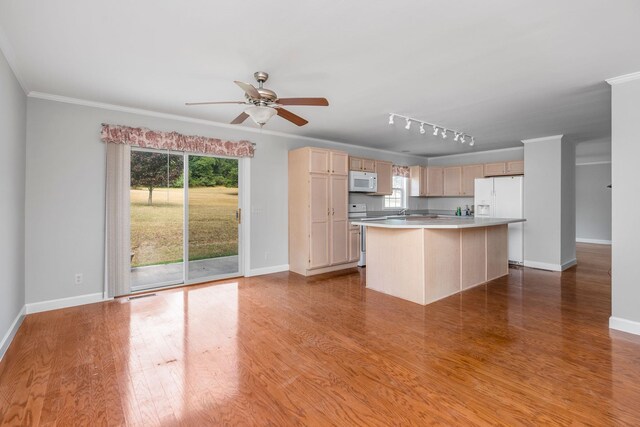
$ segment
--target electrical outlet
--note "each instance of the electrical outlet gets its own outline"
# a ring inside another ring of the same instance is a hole
[[[81,285],[83,281],[83,275],[82,273],[79,273],[75,274],[75,284],[77,285]]]

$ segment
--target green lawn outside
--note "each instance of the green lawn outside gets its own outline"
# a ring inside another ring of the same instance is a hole
[[[133,256],[132,267],[183,261],[183,190],[179,188],[168,188],[154,189],[152,207],[147,204],[148,190],[135,188],[130,190],[131,212],[131,245]],[[235,215],[238,204],[238,189],[223,187],[199,187],[189,189],[189,234],[190,238],[189,257],[190,261],[238,254],[238,226]]]

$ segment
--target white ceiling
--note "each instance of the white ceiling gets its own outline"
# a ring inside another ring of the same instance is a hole
[[[265,129],[427,156],[519,146],[520,140],[563,133],[575,141],[607,140],[610,136],[610,90],[604,79],[640,71],[640,0],[558,0],[352,1],[319,1],[295,0],[265,1],[91,0],[1,0],[0,23],[12,65],[28,90],[229,123],[244,108],[240,105],[184,107],[185,101],[242,99],[242,93],[232,80],[253,81],[252,72],[263,69],[272,75],[266,85],[282,97],[327,96],[330,107],[290,107],[292,111],[311,121],[302,129],[278,118],[271,119]],[[418,134],[417,125],[407,132],[402,123],[387,125],[390,111],[461,130],[476,136],[475,148]],[[249,120],[242,126],[255,126]]]

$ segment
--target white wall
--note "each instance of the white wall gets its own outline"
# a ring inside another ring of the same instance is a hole
[[[640,182],[637,178],[640,155],[640,142],[638,130],[638,120],[640,116],[640,73],[637,79],[612,85],[612,316],[610,320],[610,327],[640,334],[640,288],[638,276],[638,242],[640,242],[640,228],[637,214],[640,210]]]
[[[103,122],[224,138],[235,140],[246,139],[257,144],[255,157],[251,161],[251,221],[250,268],[255,269],[288,264],[287,172],[288,150],[304,146],[333,147],[357,156],[389,160],[401,165],[426,164],[425,158],[396,154],[324,141],[249,132],[240,127],[222,127],[47,100],[30,98],[28,104],[27,147],[26,224],[26,301],[30,303],[101,292],[103,287],[104,257],[104,227],[105,147],[99,138],[100,126]],[[84,273],[84,285],[74,285],[74,273]]]
[[[487,163],[516,160],[522,160],[524,157],[524,147],[514,148],[476,152],[447,156],[437,157],[428,159],[428,166],[448,166]],[[455,210],[458,206],[464,209],[466,205],[472,206],[474,202],[474,197],[428,197],[428,208],[432,210],[446,210],[451,211]]]
[[[561,220],[561,265],[573,264],[577,261],[576,256],[576,152],[575,143],[563,140],[561,144],[561,208],[560,212]]]
[[[603,163],[599,162],[592,164],[577,164],[576,169],[576,241],[607,243],[611,243],[611,194],[612,190],[606,187],[611,183],[611,162]]]
[[[554,270],[562,270],[575,262],[575,145],[559,136],[526,140],[524,158],[525,165],[524,214],[526,221],[524,225],[524,266]]]
[[[0,157],[0,319],[0,359],[11,339],[11,334],[16,329],[10,330],[25,304],[24,277],[25,185],[25,140],[26,118],[26,97],[8,64],[4,55],[0,51],[0,146],[2,150]]]

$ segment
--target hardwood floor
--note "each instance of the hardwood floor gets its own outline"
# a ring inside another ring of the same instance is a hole
[[[543,424],[640,425],[640,337],[609,330],[610,302],[610,247],[580,244],[578,253],[579,265],[562,274],[529,269],[511,269],[509,275],[425,307],[364,289],[364,273],[353,270],[308,278],[285,273],[158,292],[157,296],[130,301],[126,299],[30,315],[26,318],[0,367],[0,419],[2,424],[63,425],[410,425],[538,425]]]

